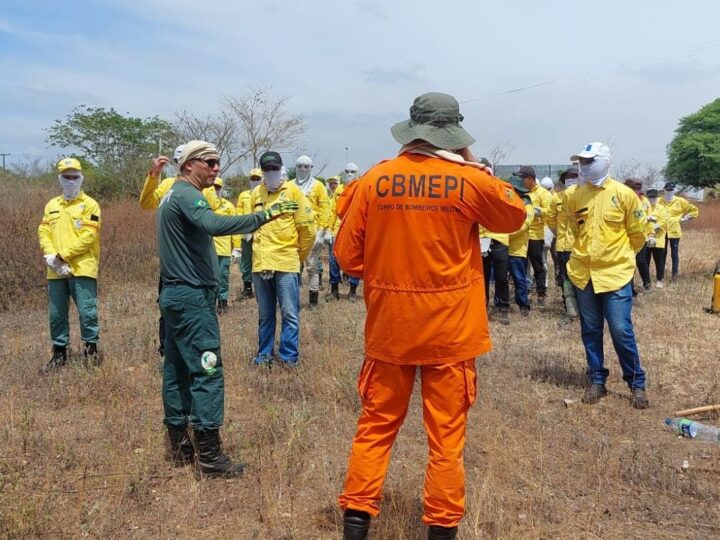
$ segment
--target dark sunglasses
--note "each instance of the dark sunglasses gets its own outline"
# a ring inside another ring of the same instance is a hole
[[[582,165],[588,165],[594,162],[595,160],[594,156],[593,158],[581,158],[579,159],[579,163]]]
[[[196,161],[200,161],[204,162],[210,169],[216,168],[214,167],[220,165],[220,160],[218,159],[199,159]]]
[[[78,180],[80,179],[80,175],[64,175],[63,173],[62,177],[67,180]]]

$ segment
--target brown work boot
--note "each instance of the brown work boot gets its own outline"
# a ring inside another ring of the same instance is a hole
[[[640,409],[647,409],[649,406],[649,401],[643,388],[633,388],[631,391],[631,403],[633,408]]]
[[[605,385],[597,384],[591,384],[586,390],[582,398],[582,402],[588,404],[595,404],[599,402],[601,398],[605,397],[607,395],[607,391]]]
[[[510,321],[508,312],[508,308],[499,307],[497,311],[497,319],[500,324],[506,326],[510,324]]]

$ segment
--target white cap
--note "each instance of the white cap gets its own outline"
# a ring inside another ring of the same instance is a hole
[[[549,177],[545,177],[540,181],[540,185],[544,188],[548,190],[552,190],[554,188],[554,184],[553,180]]]
[[[174,151],[173,156],[173,162],[178,163],[180,157],[184,149],[184,143],[183,145],[179,145]]]
[[[593,142],[588,144],[587,144],[581,152],[570,157],[571,162],[579,161],[582,158],[587,158],[604,157],[610,159],[611,157],[609,146],[601,142]]]
[[[312,167],[313,166],[313,162],[311,158],[310,157],[306,155],[301,155],[303,156],[298,157],[295,163],[296,167],[298,165],[308,165]]]

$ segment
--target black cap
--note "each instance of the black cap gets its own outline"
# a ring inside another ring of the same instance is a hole
[[[521,166],[517,172],[513,173],[513,174],[522,178],[525,177],[530,177],[534,179],[536,179],[536,173],[533,167],[531,166]]]
[[[676,187],[675,183],[673,182],[669,182],[665,184],[664,189],[666,191],[674,191]]]
[[[658,196],[658,190],[656,189],[649,189],[648,191],[647,189],[646,196],[649,198],[657,198]]]
[[[279,153],[274,151],[267,151],[260,156],[259,163],[261,170],[265,171],[272,167],[282,167],[283,163],[281,157]]]

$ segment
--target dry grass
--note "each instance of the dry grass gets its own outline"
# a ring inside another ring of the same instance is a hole
[[[359,408],[354,381],[362,358],[363,306],[342,301],[302,314],[301,337],[302,365],[297,371],[256,369],[249,362],[255,347],[256,310],[254,303],[234,303],[231,312],[221,319],[227,395],[224,437],[227,451],[251,464],[244,480],[197,482],[188,469],[172,469],[164,460],[164,437],[156,345],[154,230],[152,217],[125,203],[105,209],[105,261],[100,282],[102,347],[107,358],[104,367],[88,372],[75,365],[54,376],[38,376],[37,369],[48,359],[49,343],[41,269],[34,266],[39,253],[31,254],[28,288],[2,295],[22,294],[23,302],[7,301],[12,310],[0,314],[3,348],[0,352],[0,535],[7,537],[265,538],[272,539],[339,538],[339,515],[336,505]],[[650,411],[631,410],[614,353],[609,353],[611,395],[598,406],[563,405],[562,398],[579,400],[584,382],[584,357],[577,327],[558,329],[560,306],[556,290],[549,311],[522,319],[514,312],[511,327],[492,326],[496,351],[479,360],[479,397],[470,417],[466,457],[468,510],[460,538],[706,538],[720,536],[720,447],[680,440],[662,430],[662,420],[680,407],[720,402],[719,336],[720,318],[702,313],[711,292],[708,274],[720,252],[719,228],[689,230],[682,244],[685,276],[680,282],[642,298],[635,315],[641,353],[649,378]],[[393,452],[382,514],[373,527],[373,539],[422,538],[421,499],[426,449],[417,396]],[[29,197],[33,230],[44,198]],[[77,325],[73,320],[73,344],[79,345]],[[239,276],[233,268],[233,289],[238,290]],[[687,472],[679,472],[683,459],[691,463]]]

